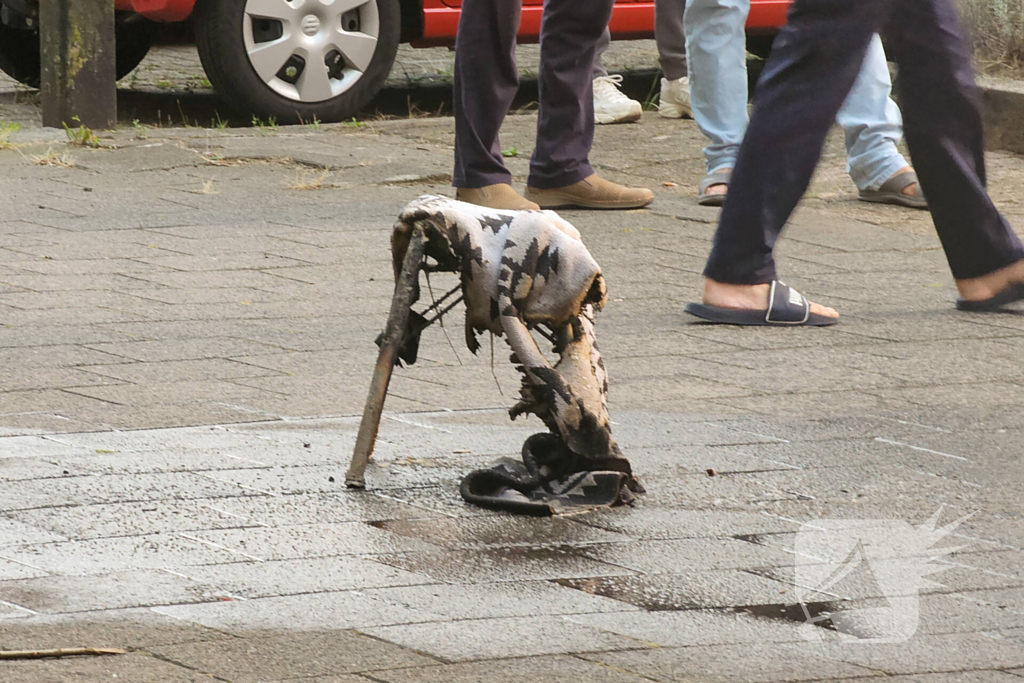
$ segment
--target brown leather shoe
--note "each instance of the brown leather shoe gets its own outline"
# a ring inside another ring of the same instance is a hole
[[[572,207],[600,209],[627,209],[644,207],[654,200],[654,193],[648,189],[640,188],[630,188],[611,182],[594,174],[572,185],[556,188],[546,189],[527,186],[525,198],[536,202],[541,208],[550,209]]]
[[[489,208],[503,210],[539,210],[539,206],[535,203],[524,198],[516,192],[511,185],[500,183],[478,188],[457,188],[456,193],[457,200]]]

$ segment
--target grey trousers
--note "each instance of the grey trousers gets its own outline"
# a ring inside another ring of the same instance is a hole
[[[593,174],[588,157],[594,136],[593,85],[592,69],[597,41],[608,25],[614,0],[545,0],[540,36],[539,103],[536,145],[531,158],[528,185],[539,188],[553,188],[571,185]],[[455,164],[452,183],[455,187],[474,188],[511,181],[511,176],[502,159],[498,133],[518,88],[518,73],[515,61],[515,44],[520,22],[521,0],[463,0],[456,41],[454,74]]]
[[[687,67],[683,21],[686,0],[655,0],[655,36],[659,57],[659,63],[664,77],[670,80],[676,80],[687,75]],[[597,44],[597,52],[594,62],[593,78],[609,75],[603,63],[603,55],[611,42],[610,30],[606,27]]]

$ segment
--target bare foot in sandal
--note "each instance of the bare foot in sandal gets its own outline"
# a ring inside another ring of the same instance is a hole
[[[703,304],[722,308],[756,310],[767,310],[770,288],[770,284],[746,285],[738,285],[722,283],[704,278]],[[831,308],[810,301],[810,313],[833,318],[839,318],[838,312]]]
[[[711,195],[723,195],[727,193],[728,183],[718,183],[709,185],[704,194]],[[717,171],[722,173],[731,174],[732,168],[726,168],[719,171]]]
[[[909,184],[902,189],[902,194],[913,197],[917,194],[918,183],[914,182]],[[905,173],[913,173],[914,171],[913,167],[908,165],[898,170],[892,177],[894,178]]]
[[[961,297],[957,304],[958,308],[966,310],[996,310],[1006,304],[1024,299],[1024,260],[1019,260],[1010,265],[975,278],[965,279],[957,279],[955,282]]]
[[[724,204],[725,199],[732,170],[731,168],[719,169],[705,176],[700,182],[698,186],[698,203],[705,206],[720,206]]]
[[[867,189],[859,191],[859,198],[863,201],[896,205],[919,209],[928,209],[927,202],[920,188],[917,176],[912,166],[904,166],[889,178],[877,189]]]

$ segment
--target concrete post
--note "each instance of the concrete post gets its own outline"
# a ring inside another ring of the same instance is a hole
[[[40,3],[41,71],[41,94],[44,126],[55,127],[84,125],[98,130],[116,126],[116,77],[114,11],[113,0],[46,0]]]

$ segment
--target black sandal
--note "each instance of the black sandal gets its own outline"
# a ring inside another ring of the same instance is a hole
[[[750,326],[828,326],[836,324],[840,318],[811,313],[808,299],[797,291],[779,281],[772,281],[769,297],[769,305],[767,310],[740,309],[725,308],[695,303],[688,303],[685,308],[686,312],[710,323]]]
[[[1012,284],[1001,292],[991,298],[979,301],[960,299],[956,300],[956,308],[963,311],[982,312],[997,312],[1003,310],[1005,306],[1024,300],[1024,283]]]

